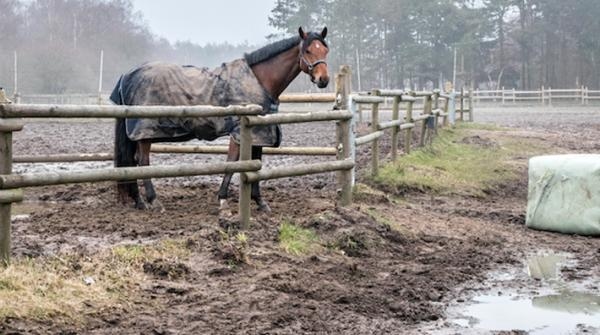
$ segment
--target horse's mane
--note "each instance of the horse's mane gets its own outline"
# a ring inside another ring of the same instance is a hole
[[[259,49],[249,53],[243,54],[246,60],[250,66],[260,63],[269,59],[285,51],[286,51],[300,43],[300,37],[298,36],[297,36],[271,43]]]

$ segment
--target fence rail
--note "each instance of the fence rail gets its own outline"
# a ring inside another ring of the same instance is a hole
[[[587,87],[583,86],[575,89],[557,89],[541,87],[539,90],[525,90],[507,89],[503,88],[500,90],[474,90],[473,97],[474,102],[479,104],[488,103],[500,103],[504,105],[508,104],[529,103],[538,103],[544,105],[550,105],[558,103],[566,103],[582,105],[588,105],[589,103],[600,99],[600,90],[589,90]]]

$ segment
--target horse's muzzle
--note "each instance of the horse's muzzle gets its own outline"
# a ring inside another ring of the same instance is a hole
[[[323,79],[319,79],[316,83],[319,88],[326,88],[328,86],[329,80],[330,79],[327,78]]]

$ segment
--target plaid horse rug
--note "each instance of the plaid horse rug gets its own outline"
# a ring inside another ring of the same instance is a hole
[[[278,109],[278,101],[274,101],[258,81],[245,59],[239,59],[212,70],[190,66],[182,66],[166,63],[147,63],[123,75],[110,96],[112,102],[122,105],[209,105],[220,106],[254,104],[263,106],[263,114],[277,113]],[[229,134],[239,144],[239,118],[235,116],[226,117],[172,118],[144,119],[126,119],[127,136],[132,140],[176,141],[196,138],[210,141]],[[281,131],[279,125],[252,127],[253,145],[275,147],[281,144]]]

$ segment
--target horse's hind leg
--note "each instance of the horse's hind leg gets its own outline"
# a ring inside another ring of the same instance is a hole
[[[229,192],[229,187],[233,174],[234,173],[227,173],[224,177],[219,190],[218,194],[218,198],[220,203],[219,212],[220,216],[232,216],[229,206],[227,201]],[[236,161],[239,159],[240,149],[239,145],[231,137],[230,141],[228,151],[227,161]]]
[[[139,166],[149,166],[150,162],[150,158],[151,141],[139,141],[137,151],[138,158],[137,156]],[[144,179],[143,181],[145,189],[145,196],[148,203],[152,204],[156,198],[156,193],[151,179]]]
[[[251,188],[251,198],[256,202],[258,206],[258,210],[267,213],[271,213],[271,209],[267,202],[261,197],[260,190],[259,181],[257,181],[252,183]],[[252,146],[252,160],[262,160],[262,147],[258,146]]]

